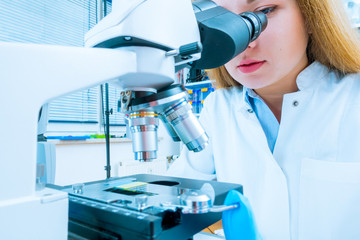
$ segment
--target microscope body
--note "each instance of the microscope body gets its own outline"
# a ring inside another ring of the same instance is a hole
[[[127,121],[133,141],[133,149],[136,160],[145,161],[150,161],[157,158],[157,130],[159,123],[159,119],[163,121],[165,127],[174,141],[182,141],[189,150],[196,152],[203,150],[210,139],[193,113],[191,105],[187,101],[186,91],[183,86],[170,86],[173,82],[174,72],[184,67],[209,68],[219,67],[244,50],[251,41],[255,40],[266,26],[266,18],[264,14],[244,13],[240,16],[218,6],[214,2],[206,0],[197,1],[192,4],[182,0],[171,1],[153,0],[149,1],[141,0],[130,1],[124,0],[113,0],[113,11],[85,35],[85,47],[124,49],[135,52],[140,60],[138,70],[135,75],[124,78],[118,84],[123,90],[119,101],[122,112],[128,116]],[[235,23],[231,27],[227,27],[229,22]],[[200,59],[200,53],[206,57]],[[153,74],[154,69],[159,74]],[[164,22],[164,18],[171,20]]]
[[[39,110],[43,104],[57,97],[106,82],[114,83],[124,89],[138,89],[154,92],[158,89],[173,83],[175,63],[173,56],[166,56],[164,50],[151,47],[141,46],[128,47],[115,49],[67,47],[12,43],[0,43],[1,56],[0,61],[0,78],[3,85],[0,91],[0,100],[1,124],[4,128],[2,134],[7,138],[2,140],[0,155],[1,162],[0,175],[0,222],[1,226],[0,239],[67,239],[68,205],[67,193],[47,188],[40,191],[35,191],[36,167],[37,123]],[[159,12],[150,6],[153,0],[145,1],[149,6],[145,11],[156,13],[158,19],[162,19],[162,24],[168,24],[167,35],[181,38],[177,28],[184,29],[181,34],[186,35],[185,29],[194,31],[190,35],[192,39],[198,39],[197,26],[190,2],[179,0],[170,2],[179,3],[171,12]],[[178,39],[175,43],[169,44],[169,48],[177,48],[183,43]],[[188,15],[188,21],[184,23],[179,13]],[[146,31],[159,28],[155,25]],[[170,1],[157,1],[166,4]],[[159,39],[166,38],[164,33]],[[19,145],[20,140],[23,144]]]
[[[115,84],[130,96],[124,111],[133,121],[134,129],[144,129],[141,123],[156,122],[155,117],[167,119],[172,127],[179,125],[178,131],[191,124],[193,119],[189,113],[188,105],[184,101],[184,91],[172,87],[175,69],[186,65],[200,59],[201,41],[197,22],[190,1],[184,0],[113,0],[113,14],[107,17],[86,36],[86,48],[54,46],[0,42],[1,61],[0,79],[3,84],[0,90],[0,122],[3,127],[3,138],[0,154],[1,165],[0,172],[0,226],[0,239],[67,239],[68,230],[68,200],[67,193],[48,188],[37,190],[35,185],[36,173],[36,156],[38,111],[43,104],[57,97],[107,82]],[[205,135],[202,129],[191,137],[197,144],[188,144],[195,150],[207,142],[205,138],[197,137]],[[179,108],[189,121],[176,121]],[[153,154],[139,153],[139,159],[153,159]],[[137,120],[137,116],[151,116],[150,120]],[[178,133],[172,137],[182,137]],[[144,142],[145,149],[149,146]],[[174,97],[170,96],[174,90]],[[155,101],[159,105],[152,105]],[[23,144],[19,145],[19,139]]]
[[[175,70],[176,66],[199,60],[201,51],[200,38],[195,16],[190,2],[181,0],[171,1],[153,0],[149,1],[141,0],[132,1],[118,0],[113,2],[112,12],[85,35],[85,47],[124,49],[135,52],[138,58],[138,64],[136,73],[122,78],[116,85],[123,90],[120,97],[121,111],[127,115],[127,122],[129,126],[136,160],[147,161],[157,158],[157,130],[159,123],[159,119],[163,121],[174,141],[183,141],[190,150],[201,151],[208,142],[208,137],[191,110],[191,106],[187,102],[185,89],[169,87],[174,82]],[[190,50],[180,52],[184,47]]]

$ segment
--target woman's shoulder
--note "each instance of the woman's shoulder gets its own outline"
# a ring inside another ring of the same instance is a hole
[[[240,86],[236,87],[233,87],[217,89],[208,96],[205,100],[207,102],[211,102],[215,103],[215,102],[219,103],[226,102],[232,102],[234,99],[235,98],[241,97],[243,93],[243,88]]]
[[[338,101],[344,101],[344,103],[354,105],[360,105],[360,73],[349,73],[345,74],[335,70],[329,70],[328,72],[322,80],[318,88],[315,88],[315,93],[319,95],[321,99],[326,98],[331,98],[331,99],[335,97]]]
[[[300,75],[300,81],[298,78],[298,84],[300,89],[304,89],[310,86],[314,89],[321,92],[326,91],[330,91],[332,92],[336,90],[343,89],[360,89],[360,73],[343,73],[340,71],[335,69],[331,69],[324,65],[318,62],[314,62],[306,69]]]
[[[342,74],[338,74],[340,75],[339,79],[350,81],[356,84],[360,84],[360,72],[358,73],[354,73]]]
[[[206,116],[210,118],[221,115],[226,115],[230,112],[231,112],[234,107],[234,105],[240,105],[243,97],[243,91],[242,87],[229,87],[231,88],[226,88],[218,89],[213,92],[208,96],[206,98],[204,102],[202,111],[201,112],[200,116]]]
[[[326,90],[352,87],[359,88],[360,86],[360,73],[349,73],[345,74],[340,71],[335,69],[331,69],[324,65],[319,62],[315,61],[300,73],[297,79],[297,83],[300,90],[304,90],[308,88],[316,89],[321,91],[326,89]]]
[[[325,72],[325,78],[328,83],[335,84],[343,85],[358,84],[360,83],[360,72],[356,73],[344,73],[337,69],[331,69],[319,63],[317,64],[321,66],[322,66],[323,69],[327,69],[323,71]]]
[[[340,90],[349,93],[353,92],[354,94],[356,91],[356,96],[359,90],[360,92],[360,73],[349,73],[345,74],[335,70],[330,70],[326,80],[323,84],[329,85],[335,90]]]

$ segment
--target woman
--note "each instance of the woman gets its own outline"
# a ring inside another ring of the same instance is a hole
[[[256,222],[263,239],[360,239],[360,74],[360,44],[357,37],[340,11],[340,4],[330,0],[215,0],[216,3],[236,13],[247,11],[262,11],[268,16],[268,26],[258,39],[251,43],[245,51],[220,68],[214,70],[213,74],[219,88],[206,99],[200,119],[210,138],[210,145],[201,153],[192,153],[185,150],[168,172],[173,175],[238,183],[244,185],[244,193],[252,206]]]

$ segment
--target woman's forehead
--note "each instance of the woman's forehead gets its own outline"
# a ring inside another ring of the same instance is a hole
[[[230,10],[236,12],[243,11],[247,11],[250,9],[246,9],[257,6],[275,5],[292,4],[298,1],[296,0],[213,0],[215,3]]]
[[[230,5],[228,4],[235,5],[249,5],[255,3],[266,3],[277,2],[296,1],[294,0],[212,0],[219,5],[225,5],[223,4]]]

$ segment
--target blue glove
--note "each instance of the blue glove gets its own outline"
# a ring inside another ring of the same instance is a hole
[[[224,230],[226,240],[237,240],[241,239],[250,240],[257,240],[262,239],[260,235],[257,230],[252,211],[250,204],[247,198],[242,195],[242,194],[235,190],[231,190],[227,195],[225,200],[224,205],[240,205],[236,208],[224,211],[222,215],[222,223]]]

